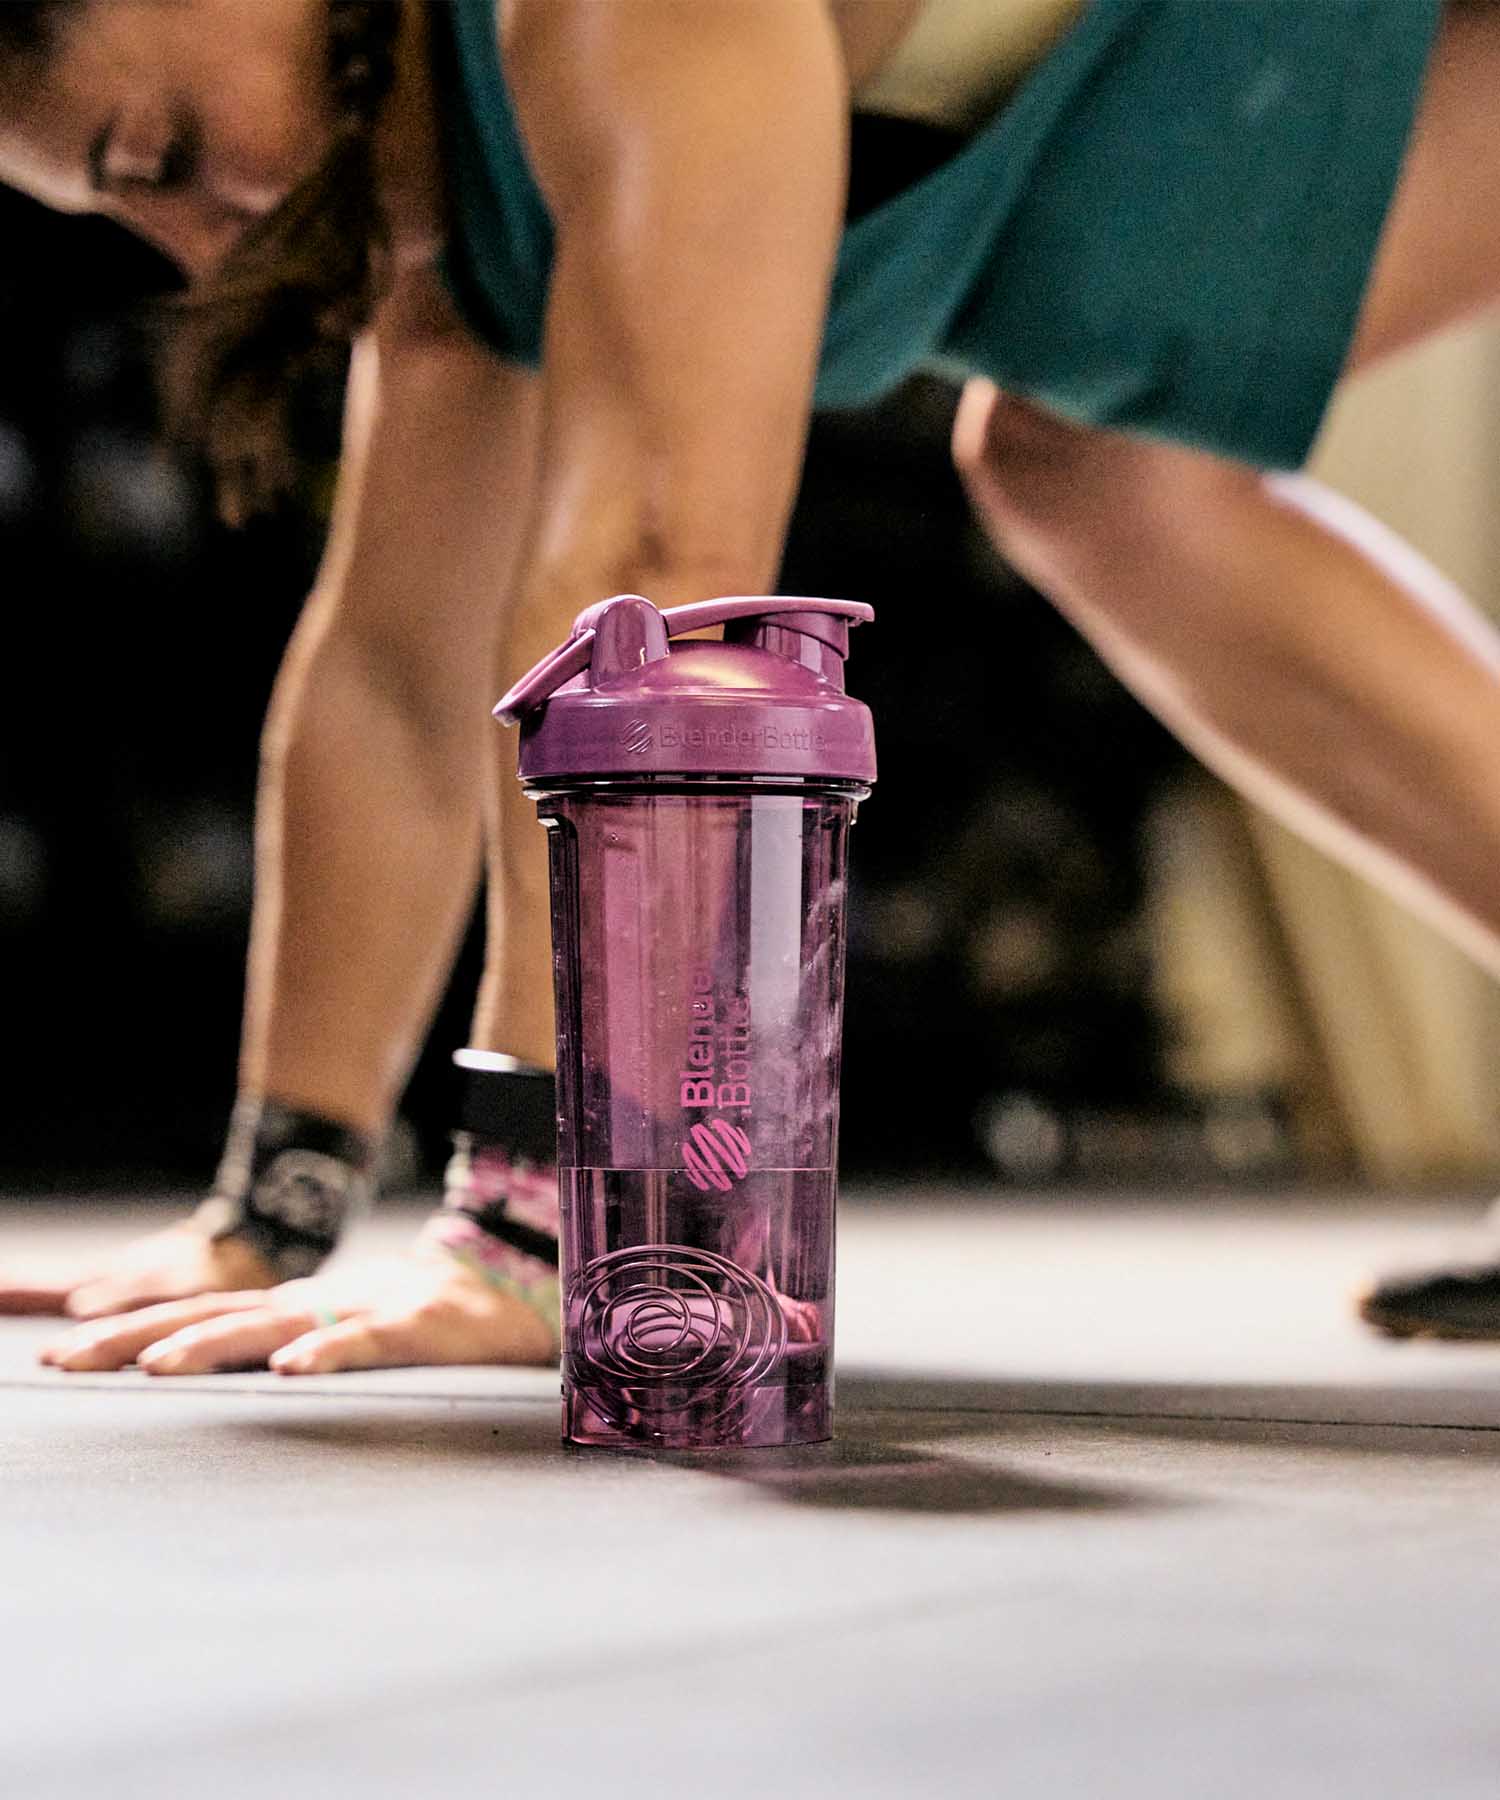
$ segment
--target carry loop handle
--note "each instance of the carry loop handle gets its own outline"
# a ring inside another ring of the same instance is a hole
[[[718,625],[730,627],[743,620],[822,615],[843,628],[874,619],[873,607],[863,602],[798,596],[733,596],[682,605],[659,613],[670,639]],[[536,665],[509,690],[494,709],[494,717],[512,725],[591,665],[598,621],[604,612],[622,601],[641,602],[641,596],[617,595],[591,606],[578,616],[568,641]]]

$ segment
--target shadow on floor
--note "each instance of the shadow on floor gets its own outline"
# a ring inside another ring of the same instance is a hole
[[[1500,1385],[1468,1387],[1279,1384],[1262,1386],[1171,1383],[979,1379],[866,1371],[839,1375],[839,1406],[877,1436],[887,1430],[903,1442],[993,1435],[998,1428],[1031,1439],[1060,1425],[1085,1426],[1092,1422],[1135,1437],[1253,1445],[1275,1442],[1347,1453],[1500,1460]]]
[[[1358,1458],[1380,1455],[1429,1460],[1500,1461],[1500,1391],[1489,1388],[1345,1385],[1230,1386],[929,1376],[877,1370],[840,1372],[838,1439],[798,1450],[695,1453],[570,1451],[559,1444],[557,1402],[507,1392],[505,1371],[494,1370],[494,1388],[441,1390],[442,1370],[424,1391],[316,1384],[149,1383],[152,1398],[169,1406],[171,1394],[317,1402],[283,1410],[279,1404],[204,1424],[202,1430],[262,1442],[270,1438],[334,1456],[358,1456],[430,1467],[435,1462],[531,1467],[553,1460],[610,1481],[648,1479],[652,1466],[740,1484],[772,1503],[800,1508],[935,1516],[1120,1513],[1192,1503],[1143,1486],[1037,1473],[1036,1452],[1048,1439],[1091,1429],[1133,1439],[1314,1451]],[[77,1378],[76,1391],[135,1393],[140,1377]],[[55,1384],[59,1405],[76,1384],[70,1379]],[[54,1382],[42,1377],[12,1384],[31,1389]]]
[[[956,1515],[1141,1511],[1166,1506],[1165,1500],[1142,1489],[1059,1478],[1042,1478],[986,1460],[909,1449],[880,1432],[867,1430],[868,1420],[855,1416],[832,1443],[803,1449],[655,1455],[653,1462],[742,1483],[768,1499],[802,1508],[930,1515]],[[926,1438],[932,1435],[925,1429],[903,1435]]]
[[[931,1438],[947,1434],[943,1418],[848,1411],[835,1442],[785,1450],[678,1452],[578,1450],[560,1444],[555,1407],[507,1407],[499,1424],[472,1404],[438,1413],[370,1406],[281,1419],[274,1416],[228,1422],[222,1429],[263,1441],[268,1437],[334,1453],[420,1461],[509,1462],[565,1461],[613,1479],[629,1479],[628,1470],[655,1467],[739,1483],[774,1501],[796,1507],[940,1515],[1084,1512],[1135,1510],[1166,1504],[1159,1497],[1123,1486],[1039,1476],[999,1464],[993,1454],[947,1456],[928,1447]],[[918,1440],[924,1447],[910,1449],[904,1440]],[[990,1435],[1005,1426],[991,1419]]]

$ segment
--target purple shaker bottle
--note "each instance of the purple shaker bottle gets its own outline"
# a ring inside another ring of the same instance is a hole
[[[519,773],[548,830],[558,1049],[559,1160],[562,1212],[564,1438],[571,1443],[680,1449],[801,1444],[831,1436],[834,1231],[848,828],[876,773],[870,711],[843,692],[849,625],[874,616],[862,603],[796,598],[723,598],[661,612],[643,598],[621,595],[580,614],[569,641],[519,681],[495,711],[522,726]],[[718,624],[724,639],[683,641],[684,634]]]

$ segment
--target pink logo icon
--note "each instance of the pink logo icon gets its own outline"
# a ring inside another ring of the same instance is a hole
[[[721,1118],[694,1123],[682,1145],[683,1168],[689,1179],[697,1189],[726,1191],[750,1170],[751,1142],[743,1130]]]

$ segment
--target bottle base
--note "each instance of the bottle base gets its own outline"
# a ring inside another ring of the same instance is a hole
[[[689,1402],[680,1408],[662,1405],[662,1394],[650,1395],[647,1405],[633,1404],[628,1391],[612,1388],[607,1393],[578,1386],[564,1387],[563,1442],[582,1447],[679,1451],[790,1447],[826,1442],[833,1437],[832,1393],[825,1380],[814,1385],[777,1382],[738,1390],[728,1406]]]

